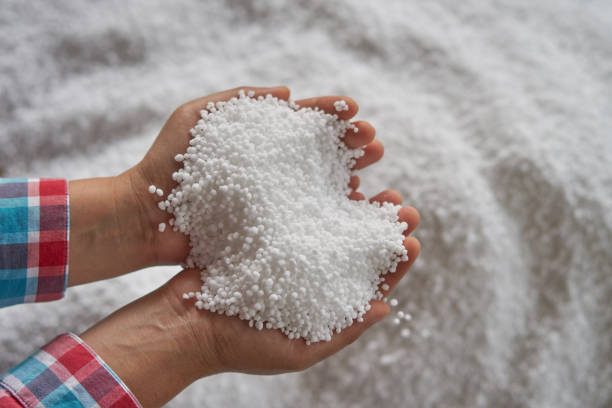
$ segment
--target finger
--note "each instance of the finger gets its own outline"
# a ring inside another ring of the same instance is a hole
[[[346,134],[343,139],[346,146],[352,149],[359,148],[368,144],[374,140],[375,136],[375,129],[370,123],[363,121],[358,121],[351,123],[358,129],[356,133],[353,129],[347,130]]]
[[[365,200],[365,196],[362,193],[354,191],[355,192],[350,193],[348,196],[349,199],[357,201]]]
[[[360,180],[358,176],[356,175],[352,175],[349,182],[349,187],[353,192],[357,190],[360,184]]]
[[[269,94],[280,99],[288,100],[291,91],[285,86],[279,86],[277,87],[240,87],[216,93],[190,101],[186,105],[191,108],[197,110],[198,114],[200,110],[205,109],[207,104],[211,102],[215,103],[222,101],[227,101],[233,97],[237,97],[239,95],[239,91],[242,90],[246,93],[253,90],[255,98]]]
[[[396,205],[400,205],[402,203],[402,199],[401,195],[397,191],[389,189],[390,190],[385,190],[370,199],[370,203],[377,202],[381,203],[388,202]]]
[[[358,105],[352,98],[344,96],[323,96],[319,97],[316,97],[299,100],[295,102],[301,107],[308,108],[313,108],[317,107],[321,110],[329,114],[334,114],[338,115],[338,118],[342,120],[347,120],[355,116],[358,110]],[[341,111],[337,111],[333,104],[340,100],[344,100],[348,106],[348,110]]]
[[[384,153],[384,149],[383,145],[379,140],[375,139],[363,148],[364,151],[364,155],[358,158],[355,163],[353,169],[361,169],[378,161],[382,158]]]
[[[420,216],[417,210],[414,207],[406,206],[401,208],[398,212],[398,222],[407,222],[408,226],[407,230],[403,232],[406,236],[412,233],[419,224],[420,220]]]
[[[176,298],[181,300],[183,303],[183,293],[191,292],[200,290],[202,284],[201,277],[201,271],[195,268],[187,268],[176,274],[171,280],[167,282],[165,286],[169,286],[175,294]],[[193,301],[189,299],[188,303],[192,306]]]
[[[415,237],[407,237],[404,241],[404,246],[408,253],[408,261],[400,262],[397,267],[396,271],[392,273],[388,273],[384,276],[385,280],[381,286],[381,292],[385,297],[392,291],[409,269],[419,255],[421,247],[420,243]],[[385,290],[383,287],[385,284],[389,286],[384,286]]]

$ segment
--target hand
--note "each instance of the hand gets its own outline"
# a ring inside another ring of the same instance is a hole
[[[145,407],[162,405],[192,382],[201,377],[227,371],[263,374],[270,374],[304,369],[334,353],[356,340],[365,330],[388,314],[390,308],[382,301],[372,301],[370,311],[365,315],[363,323],[356,323],[332,337],[331,342],[321,342],[306,347],[304,339],[290,340],[279,331],[266,329],[258,331],[249,327],[245,321],[196,309],[190,300],[181,299],[183,293],[196,290],[201,286],[199,271],[187,270],[180,273],[163,287],[116,312],[84,333],[82,337],[123,379]],[[226,100],[236,94],[238,89],[254,90],[258,96],[269,93],[286,100],[290,92],[285,88],[238,88],[187,103],[174,112],[143,161],[119,177],[128,180],[133,192],[131,201],[137,202],[141,216],[138,223],[147,231],[153,232],[147,245],[156,255],[156,263],[175,262],[183,260],[187,254],[187,237],[177,233],[157,233],[157,223],[167,221],[168,216],[153,205],[159,199],[147,193],[147,187],[152,183],[167,193],[175,186],[169,175],[180,166],[173,159],[174,155],[185,151],[189,140],[189,131],[199,118],[199,111],[210,101]],[[365,154],[355,164],[356,169],[362,168],[379,160],[383,153],[382,144],[374,139],[374,128],[366,122],[356,122],[359,132],[346,135],[345,141],[350,148],[364,148]],[[399,264],[396,273],[386,275],[387,291],[381,290],[385,295],[394,288],[418,255],[421,246],[417,240],[407,236],[404,242],[410,261]],[[302,106],[318,107],[330,113],[336,113],[333,104],[340,97],[321,97],[297,101]],[[419,223],[419,214],[413,207],[401,207],[398,216],[410,226],[405,235],[410,234]],[[371,199],[401,204],[401,196],[393,190],[386,190]],[[339,114],[342,119],[350,119],[357,112],[357,105],[350,99],[344,97],[350,109]],[[350,199],[365,199],[357,190],[360,179],[352,177]]]
[[[191,137],[189,131],[200,118],[200,112],[210,102],[225,101],[238,94],[238,90],[254,91],[256,97],[268,94],[287,100],[290,92],[286,87],[264,88],[240,87],[188,102],[174,111],[164,126],[150,149],[140,163],[118,176],[113,177],[71,181],[69,186],[70,202],[70,249],[69,286],[115,277],[148,266],[180,263],[186,259],[189,250],[188,237],[169,228],[163,233],[158,232],[159,223],[168,221],[171,215],[158,209],[157,203],[161,198],[148,192],[148,186],[153,185],[162,189],[166,196],[176,185],[170,175],[181,167],[174,159],[175,155],[186,151]],[[358,121],[353,124],[359,129],[357,133],[350,131],[343,140],[351,148],[363,148],[365,154],[356,161],[355,169],[361,169],[379,160],[383,154],[383,146],[375,137],[375,130],[368,122]],[[302,107],[317,107],[329,113],[336,114],[342,119],[348,120],[356,114],[358,106],[352,99],[344,97],[326,96],[296,101]],[[357,190],[360,178],[353,176],[349,182],[353,192],[348,196],[353,199],[365,199]],[[337,113],[332,103],[340,99],[344,99],[350,109]],[[376,198],[390,200],[397,199],[398,194],[392,191],[386,191]]]
[[[371,308],[364,316],[364,323],[355,323],[338,334],[334,334],[329,342],[324,341],[308,345],[303,339],[291,340],[278,330],[266,329],[261,331],[251,328],[245,320],[196,309],[192,300],[183,300],[181,296],[185,293],[199,290],[202,284],[199,271],[192,269],[181,272],[168,283],[169,302],[174,304],[173,308],[181,318],[189,322],[189,326],[193,332],[193,339],[197,345],[191,347],[200,353],[201,373],[207,373],[211,368],[213,373],[233,371],[254,374],[274,374],[305,369],[333,354],[355,341],[367,328],[384,318],[389,312],[389,307],[385,302],[375,300],[370,303]],[[418,256],[420,249],[419,241],[409,235],[419,223],[419,214],[409,207],[403,207],[400,211],[400,220],[409,224],[404,245],[408,253],[409,261],[400,263],[395,273],[385,275],[385,283],[389,285],[389,290],[380,289],[385,296],[394,288]]]
[[[154,185],[162,189],[166,195],[178,184],[169,176],[183,166],[173,158],[185,152],[189,144],[191,137],[189,132],[201,117],[200,112],[210,102],[226,101],[238,95],[238,90],[253,91],[256,97],[270,94],[280,99],[288,100],[290,93],[289,89],[285,87],[265,88],[240,87],[217,93],[188,102],[175,110],[166,123],[152,146],[142,161],[128,172],[134,181],[133,185],[137,187],[135,192],[147,218],[144,222],[150,231],[157,231],[158,223],[169,221],[170,215],[158,209],[156,204],[161,198],[147,192],[148,185]],[[166,233],[154,233],[151,242],[156,258],[156,264],[177,263],[184,261],[189,253],[188,236],[168,228]],[[344,139],[349,148],[363,148],[366,154],[357,160],[355,168],[360,169],[379,160],[383,154],[383,145],[375,138],[375,130],[368,122],[358,121],[353,124],[359,129],[357,133],[350,131]],[[318,107],[326,112],[339,115],[340,119],[347,120],[357,114],[358,106],[352,99],[344,97],[326,96],[296,101],[302,107]],[[346,111],[336,112],[333,103],[340,99],[344,99],[350,108]],[[354,175],[349,186],[356,190],[359,184],[359,178]],[[353,192],[350,198],[363,199],[361,193]]]
[[[247,322],[236,318],[196,309],[192,300],[183,300],[182,294],[199,288],[201,284],[199,271],[191,269],[181,272],[160,289],[124,307],[82,334],[82,339],[97,352],[128,386],[144,407],[160,407],[194,381],[202,377],[223,372],[233,371],[256,374],[270,374],[301,370],[313,365],[355,341],[367,329],[390,313],[388,305],[381,301],[372,301],[370,309],[361,323],[355,323],[338,334],[334,334],[330,342],[320,342],[307,346],[303,339],[290,340],[278,330],[270,329],[257,330],[248,326]],[[389,294],[408,270],[419,254],[420,244],[416,239],[407,236],[404,243],[410,260],[399,264],[396,272],[385,276],[389,290],[381,290],[385,296]],[[410,207],[402,207],[399,211],[399,218],[410,225],[405,235],[410,234],[419,223],[419,214]],[[394,203],[398,203],[399,195],[392,194]]]

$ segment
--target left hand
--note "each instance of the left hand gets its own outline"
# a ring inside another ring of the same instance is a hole
[[[240,89],[255,92],[255,97],[270,94],[286,101],[289,97],[289,89],[285,87],[264,88],[240,87],[200,98],[184,104],[175,110],[165,124],[153,144],[140,163],[116,177],[101,178],[71,181],[69,186],[70,202],[70,231],[69,282],[70,286],[113,277],[150,266],[168,264],[178,264],[186,259],[189,249],[188,237],[168,226],[164,233],[157,232],[159,223],[168,221],[172,216],[156,206],[162,198],[147,191],[150,184],[162,188],[165,197],[177,184],[170,176],[182,165],[174,160],[175,155],[185,152],[191,137],[189,132],[200,118],[200,112],[210,102],[226,101],[237,95]],[[366,153],[356,161],[355,169],[361,169],[379,160],[383,154],[383,144],[375,138],[375,130],[369,122],[357,121],[353,123],[360,130],[356,133],[349,130],[343,141],[351,148],[362,148]],[[349,120],[358,112],[358,106],[351,98],[335,96],[323,96],[296,101],[302,107],[317,107],[326,112],[338,115],[340,119]],[[351,199],[365,199],[357,190],[360,178],[353,176],[350,181]],[[343,98],[349,107],[348,111],[336,112],[333,103]],[[376,198],[391,199],[399,195],[388,189]]]

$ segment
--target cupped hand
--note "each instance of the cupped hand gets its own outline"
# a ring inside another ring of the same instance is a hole
[[[162,405],[196,379],[221,372],[232,371],[260,374],[270,374],[304,369],[333,354],[354,341],[369,327],[389,314],[388,304],[374,299],[362,322],[357,322],[332,337],[331,341],[307,345],[303,339],[289,339],[278,330],[266,329],[259,331],[248,326],[246,321],[197,309],[191,300],[184,300],[181,294],[197,290],[201,285],[200,272],[192,269],[183,271],[158,290],[130,304],[111,315],[84,333],[82,337],[115,371],[127,384],[145,407]],[[188,254],[188,237],[172,230],[159,234],[156,226],[170,217],[154,205],[161,199],[147,192],[148,186],[152,184],[164,190],[166,194],[176,185],[170,175],[181,167],[174,159],[174,155],[185,152],[190,138],[189,131],[200,118],[200,111],[210,102],[225,101],[236,95],[239,89],[253,90],[256,96],[270,94],[282,99],[289,99],[288,88],[248,88],[244,87],[215,94],[189,102],[176,110],[164,126],[150,150],[139,164],[120,176],[121,185],[127,186],[117,191],[131,190],[138,204],[140,221],[148,235],[149,250],[155,254],[155,264],[182,262]],[[380,291],[386,296],[406,273],[419,254],[421,244],[414,238],[409,236],[419,223],[419,214],[413,207],[400,207],[398,214],[399,220],[408,223],[404,244],[410,260],[399,264],[396,272],[385,275],[385,282],[389,287]],[[375,137],[375,130],[368,122],[356,121],[357,132],[349,131],[344,139],[348,147],[364,149],[365,154],[356,161],[355,169],[361,169],[379,160],[383,154],[383,146]],[[357,104],[349,97],[327,96],[296,101],[302,107],[316,107],[349,121],[358,111]],[[373,197],[370,201],[401,203],[401,197],[396,191],[386,190]],[[358,190],[359,178],[353,175],[349,184],[351,191],[349,198],[356,200],[366,199]],[[349,107],[348,111],[336,112],[333,103],[339,99],[344,99]]]
[[[385,317],[389,312],[389,307],[385,302],[377,300],[370,301],[371,308],[364,316],[364,321],[360,323],[356,322],[338,334],[334,334],[329,342],[324,341],[308,345],[304,339],[290,339],[278,330],[272,329],[257,330],[249,326],[246,321],[212,312],[196,309],[192,300],[184,300],[181,294],[199,290],[201,285],[200,272],[194,269],[188,269],[175,276],[167,285],[168,302],[181,319],[188,321],[192,332],[192,339],[198,345],[192,347],[200,352],[200,361],[203,373],[211,369],[216,372],[235,371],[256,374],[271,374],[304,369],[335,353],[354,341],[372,325]],[[398,283],[418,256],[420,249],[420,242],[413,237],[409,236],[419,223],[419,214],[413,207],[401,207],[398,214],[399,221],[408,223],[403,244],[408,253],[409,260],[399,264],[396,272],[386,274],[384,283],[390,286],[380,290],[385,297]],[[388,190],[370,199],[372,201],[401,203],[401,198],[398,193],[392,190]]]
[[[182,299],[182,294],[198,290],[201,285],[200,272],[193,269],[180,273],[168,283],[169,302],[182,318],[188,320],[199,349],[202,366],[220,371],[237,371],[264,374],[268,374],[305,368],[334,353],[354,341],[370,326],[384,317],[390,311],[384,302],[372,301],[370,310],[364,317],[364,322],[355,324],[332,337],[331,342],[322,342],[308,346],[302,339],[290,340],[278,330],[264,330],[260,332],[249,327],[247,322],[235,318],[196,309],[191,301]],[[237,95],[240,89],[255,92],[255,97],[269,94],[286,101],[289,97],[289,89],[284,87],[270,88],[240,87],[188,102],[174,112],[138,168],[145,180],[144,185],[153,184],[168,192],[177,184],[168,176],[182,165],[173,160],[174,156],[185,151],[190,138],[189,131],[200,118],[200,112],[210,102],[226,101]],[[354,169],[359,170],[380,160],[384,151],[382,143],[375,138],[375,129],[370,123],[363,121],[354,121],[357,131],[349,130],[343,140],[350,149],[364,149],[364,155],[357,160]],[[386,275],[387,291],[380,289],[385,294],[392,289],[406,272],[419,253],[420,243],[409,235],[419,223],[419,213],[413,207],[402,207],[398,212],[399,219],[409,225],[404,243],[410,260],[400,264],[396,273]],[[295,101],[299,106],[307,108],[318,108],[325,112],[338,115],[339,119],[350,120],[358,112],[358,106],[352,98],[337,96],[323,96]],[[187,256],[188,248],[187,236],[171,231],[167,233],[156,234],[156,246],[165,259],[181,261]],[[389,202],[398,205],[402,202],[401,196],[395,190],[386,190],[373,197],[370,201]],[[366,199],[358,190],[360,180],[355,174],[348,183],[352,191],[348,197],[355,200]],[[150,215],[153,231],[158,223],[167,221],[168,215],[156,209]],[[348,110],[337,112],[333,104],[341,98],[347,103]],[[154,202],[159,198],[149,195],[143,187],[141,194],[144,202]]]
[[[100,322],[81,335],[82,339],[99,354],[102,358],[128,386],[145,408],[160,407],[197,379],[223,372],[239,372],[255,374],[271,374],[302,370],[311,366],[342,349],[356,340],[371,326],[389,314],[389,306],[382,301],[372,300],[370,309],[364,316],[363,322],[356,322],[339,333],[334,334],[330,342],[320,342],[309,345],[302,339],[290,339],[276,329],[264,329],[260,331],[251,327],[244,320],[197,309],[191,300],[183,299],[182,294],[200,288],[200,271],[189,269],[181,272],[159,289],[124,307]],[[419,214],[411,207],[402,207],[398,214],[400,220],[408,223],[404,245],[408,253],[409,260],[399,264],[396,272],[385,275],[385,283],[390,286],[380,290],[385,297],[393,290],[418,256],[420,249],[419,241],[409,235],[419,223]],[[398,205],[401,200],[398,193],[392,191],[373,197],[377,201],[388,200]]]
[[[162,189],[166,196],[177,184],[171,177],[172,173],[178,170],[182,165],[173,158],[178,154],[184,153],[189,145],[190,131],[201,117],[200,112],[211,102],[226,101],[238,95],[239,90],[254,91],[256,97],[269,94],[283,100],[289,100],[290,90],[285,87],[262,88],[248,87],[239,87],[234,89],[217,93],[188,102],[176,109],[167,121],[142,161],[121,176],[129,178],[132,189],[141,210],[139,214],[143,219],[142,223],[146,229],[146,239],[155,257],[154,264],[165,264],[180,263],[186,259],[189,249],[188,236],[168,228],[163,234],[157,231],[158,224],[169,220],[170,215],[158,209],[156,204],[162,198],[147,191],[149,184]],[[375,129],[370,123],[363,121],[356,121],[352,124],[357,128],[357,132],[349,130],[343,140],[350,149],[362,148],[365,154],[356,161],[355,169],[361,169],[379,160],[383,155],[383,144],[375,138]],[[338,96],[323,96],[295,101],[302,107],[318,108],[330,114],[337,114],[340,120],[350,120],[358,112],[358,106],[351,98]],[[363,195],[356,191],[359,185],[359,177],[353,176],[350,181],[351,193],[350,198],[363,200]],[[340,99],[346,101],[349,110],[337,112],[333,104]]]

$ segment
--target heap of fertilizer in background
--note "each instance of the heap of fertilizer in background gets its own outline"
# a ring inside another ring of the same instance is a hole
[[[352,125],[318,109],[303,108],[271,96],[254,98],[241,92],[237,98],[207,106],[196,126],[191,130],[192,138],[186,152],[175,157],[184,166],[171,176],[179,185],[158,205],[173,215],[170,223],[174,229],[189,235],[191,249],[186,264],[203,270],[201,292],[184,294],[186,298],[196,298],[196,307],[248,320],[251,327],[279,329],[290,338],[304,338],[308,343],[326,340],[355,321],[362,321],[372,299],[381,299],[382,295],[378,288],[386,273],[395,271],[398,263],[408,259],[403,243],[406,224],[398,221],[397,212],[400,207],[387,203],[382,205],[348,199],[351,169],[363,150],[347,148],[342,139]],[[336,102],[337,111],[348,109],[346,103]],[[160,193],[152,185],[149,192]]]

